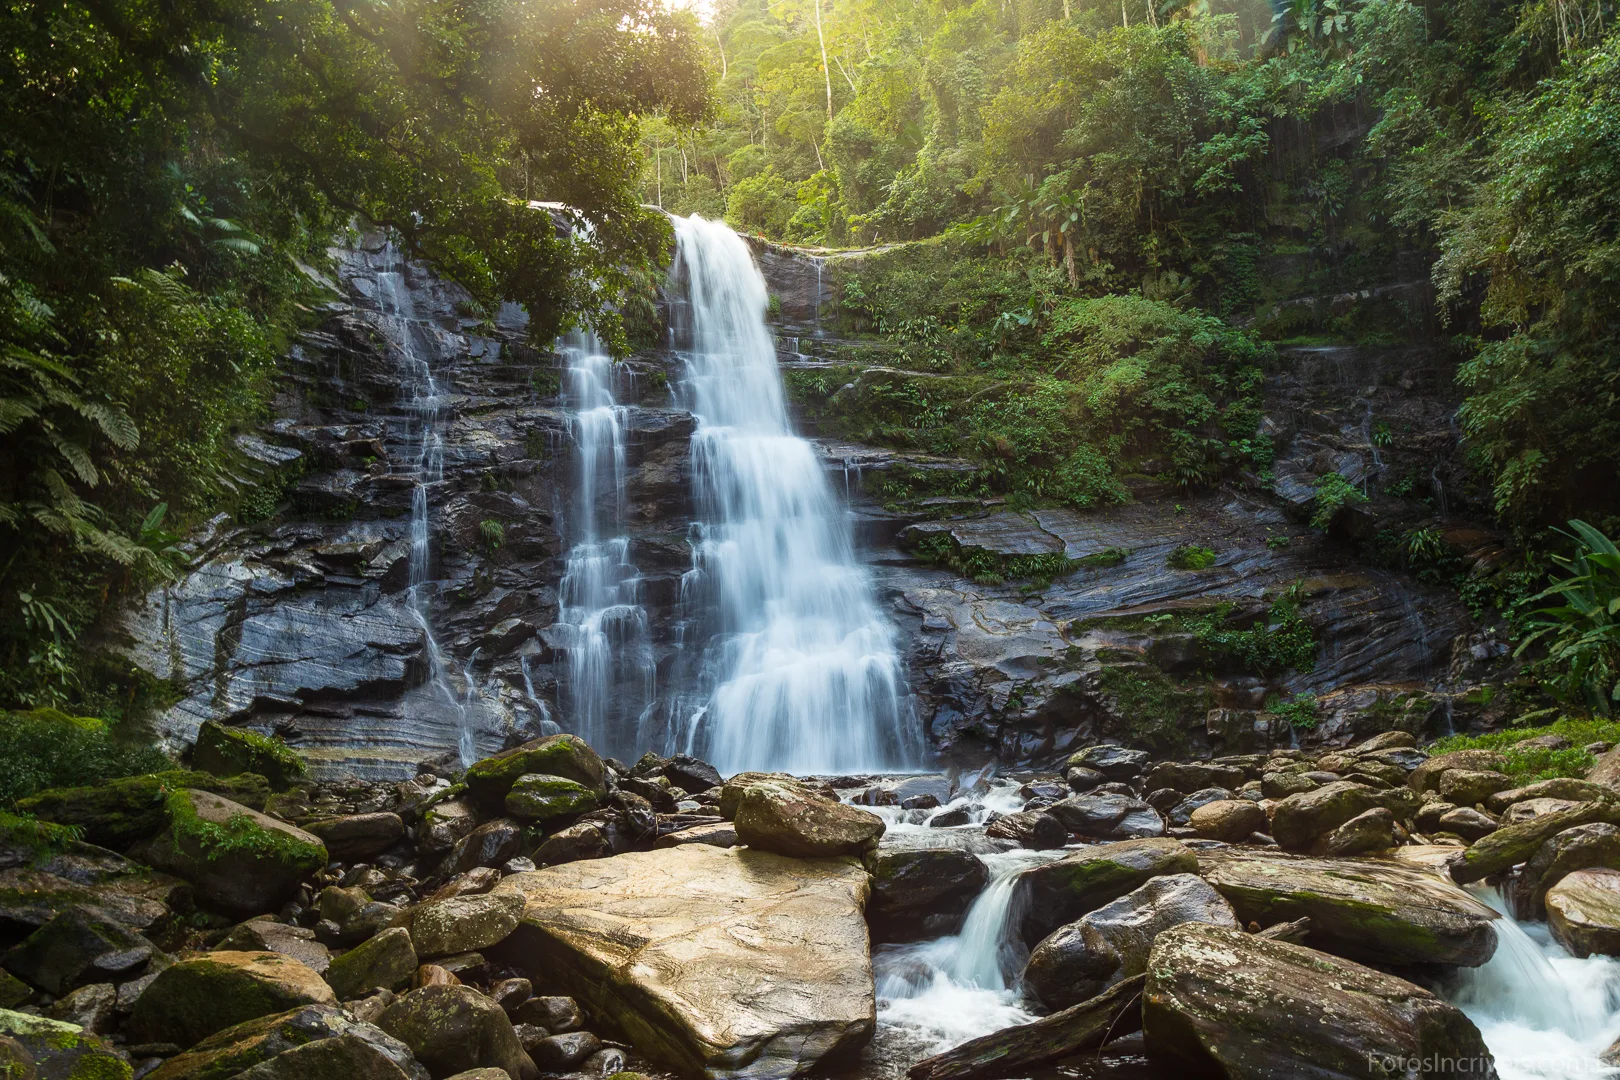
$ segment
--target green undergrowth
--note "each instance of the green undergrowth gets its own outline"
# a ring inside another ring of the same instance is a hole
[[[1206,569],[1214,565],[1217,554],[1210,548],[1194,545],[1184,545],[1173,550],[1167,558],[1168,565],[1176,569],[1196,571]]]
[[[912,549],[925,562],[949,569],[982,585],[998,585],[1010,580],[1027,582],[1031,588],[1046,588],[1053,581],[1086,568],[1102,568],[1120,565],[1129,553],[1121,549],[1112,548],[1073,560],[1061,553],[1009,556],[996,553],[977,547],[961,545],[946,532],[938,532],[918,538]]]
[[[1286,700],[1276,697],[1267,702],[1267,711],[1286,720],[1293,729],[1300,730],[1310,730],[1316,728],[1319,722],[1319,708],[1316,695],[1309,693],[1300,693]]]
[[[1214,656],[1239,669],[1261,675],[1274,675],[1290,670],[1306,673],[1314,668],[1319,646],[1312,628],[1301,612],[1299,598],[1292,588],[1273,603],[1266,616],[1248,627],[1238,628],[1227,625],[1234,605],[1223,603],[1202,614],[1179,616],[1180,626],[1198,636]]]
[[[28,712],[0,714],[0,806],[13,806],[16,801],[48,788],[86,785],[173,768],[173,762],[158,749],[124,737],[103,721],[87,717],[74,717],[53,709],[38,709]]]
[[[1103,667],[1098,675],[1098,684],[1101,690],[1114,699],[1133,745],[1142,745],[1161,753],[1184,752],[1188,746],[1186,733],[1189,726],[1204,715],[1213,703],[1209,693],[1205,688],[1182,686],[1157,669],[1147,665],[1128,664]]]
[[[1542,727],[1516,727],[1480,735],[1453,735],[1438,740],[1427,748],[1431,755],[1465,749],[1489,749],[1501,752],[1508,761],[1503,772],[1524,783],[1560,777],[1583,778],[1596,762],[1596,756],[1582,748],[1591,743],[1620,743],[1620,720],[1573,717],[1566,716]],[[1528,739],[1548,735],[1561,736],[1571,743],[1568,749],[1519,748],[1515,745]]]
[[[0,810],[0,845],[10,848],[20,848],[39,857],[64,851],[83,838],[83,830],[75,826],[62,825],[39,820],[30,814],[15,814]]]

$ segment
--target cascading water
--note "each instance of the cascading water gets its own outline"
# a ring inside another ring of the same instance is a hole
[[[466,692],[456,693],[449,664],[432,630],[428,611],[435,584],[432,574],[432,529],[430,496],[444,480],[444,441],[442,429],[442,399],[438,380],[416,343],[417,319],[411,294],[405,279],[404,262],[390,245],[393,266],[377,274],[377,298],[387,331],[400,351],[404,408],[412,421],[416,452],[413,466],[408,566],[408,608],[423,634],[428,681],[436,698],[452,712],[457,731],[457,752],[464,767],[478,758],[471,700],[476,688],[468,673],[459,673]]]
[[[601,518],[606,517],[614,532],[621,528],[624,503],[627,409],[617,403],[614,391],[618,368],[593,336],[577,332],[564,339],[560,349],[567,364],[566,398],[573,410],[572,424],[577,466],[577,503],[572,523],[575,538],[559,588],[559,624],[567,629],[568,680],[565,689],[565,714],[573,731],[604,754],[636,758],[635,738],[641,714],[655,696],[655,672],[647,631],[647,617],[638,595],[640,572],[629,558],[630,538],[619,534],[604,539]]]
[[[693,566],[682,593],[709,634],[704,652],[700,700],[676,703],[668,749],[699,754],[725,773],[762,768],[807,774],[914,768],[923,754],[892,629],[877,608],[868,577],[855,557],[851,528],[812,446],[791,431],[772,336],[765,322],[767,288],[744,241],[727,226],[695,216],[676,220],[677,254],[675,277],[685,285],[685,304],[677,306],[676,342],[686,367],[683,391],[698,422],[692,441],[693,484],[701,522],[693,527]]]

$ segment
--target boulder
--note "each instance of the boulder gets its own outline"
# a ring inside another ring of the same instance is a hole
[[[92,983],[78,988],[50,1006],[48,1014],[51,1018],[73,1024],[94,1034],[105,1034],[112,1029],[115,1016],[117,1000],[117,988],[109,983]]]
[[[1481,749],[1467,749],[1440,754],[1429,758],[1410,773],[1406,782],[1412,791],[1420,793],[1436,789],[1443,774],[1452,769],[1500,772],[1507,767],[1507,758],[1497,751]]]
[[[1024,989],[1051,1010],[1064,1009],[1090,999],[1123,980],[1144,972],[1153,941],[1160,932],[1189,921],[1237,928],[1238,923],[1230,905],[1209,884],[1193,874],[1158,876],[1130,893],[1055,931],[1035,947],[1023,972]]]
[[[325,974],[331,961],[330,953],[326,945],[314,940],[314,932],[307,928],[281,923],[265,917],[238,924],[216,947],[221,950],[245,952],[258,951],[274,952],[289,956],[308,966],[318,974]]]
[[[1186,827],[1190,825],[1192,814],[1198,809],[1211,803],[1236,799],[1235,791],[1224,788],[1204,788],[1178,799],[1164,811],[1169,825],[1177,827]],[[1155,805],[1151,794],[1147,800],[1150,805]]]
[[[425,958],[448,956],[484,949],[502,942],[517,926],[524,907],[521,897],[495,891],[487,893],[426,902],[412,909],[409,915],[409,932],[417,954]]]
[[[0,1037],[7,1041],[0,1048],[0,1076],[12,1080],[130,1080],[132,1068],[107,1042],[74,1024],[7,1010],[0,1010]],[[19,1062],[16,1067],[7,1070],[7,1057]]]
[[[1483,803],[1489,796],[1510,789],[1513,785],[1511,778],[1500,772],[1489,770],[1449,769],[1440,775],[1437,791],[1442,798],[1460,806],[1472,806]]]
[[[739,843],[733,823],[722,820],[714,823],[694,825],[662,835],[654,844],[654,848],[665,848],[697,843],[726,848],[735,846]]]
[[[330,986],[308,967],[282,954],[270,952],[213,952],[175,963],[159,974],[137,999],[127,1026],[132,1040],[146,1042],[170,1042],[186,1047],[237,1024],[307,1005],[334,1005],[338,1002]]]
[[[1428,760],[1429,755],[1423,751],[1412,748],[1387,748],[1363,753],[1359,759],[1363,762],[1370,762],[1400,769],[1405,774],[1409,774]]]
[[[1242,922],[1264,925],[1310,918],[1309,945],[1359,962],[1380,965],[1407,966],[1427,963],[1475,967],[1489,960],[1496,948],[1495,911],[1428,870],[1389,860],[1300,858],[1254,849],[1225,849],[1203,853],[1200,859],[1202,874],[1231,904]]]
[[[738,802],[734,823],[739,840],[752,848],[800,858],[817,858],[864,853],[875,848],[886,827],[882,817],[855,807],[810,796],[796,786],[762,783],[748,786]]]
[[[121,851],[164,830],[168,820],[165,802],[168,793],[184,788],[211,791],[253,809],[262,809],[269,796],[269,785],[262,776],[250,774],[224,779],[201,772],[174,771],[105,781],[95,786],[47,790],[19,801],[18,809],[47,821],[81,828],[85,839],[93,844]]]
[[[535,1041],[529,1051],[536,1065],[548,1073],[561,1073],[572,1069],[600,1050],[602,1046],[600,1039],[589,1031],[578,1031],[565,1034],[551,1035]]]
[[[518,778],[530,774],[540,774],[574,780],[599,796],[606,795],[604,766],[599,756],[578,736],[566,733],[540,738],[474,763],[467,771],[463,779],[472,798],[489,812],[497,812],[504,807],[505,798]]]
[[[471,800],[454,798],[442,801],[428,808],[423,812],[421,825],[418,830],[418,847],[428,854],[438,854],[450,851],[456,843],[475,829],[479,823],[477,811]]]
[[[265,778],[274,791],[284,790],[307,773],[307,766],[300,755],[279,738],[240,728],[228,727],[207,719],[201,725],[190,757],[193,768],[220,777],[232,777],[247,773],[256,774]]]
[[[373,1039],[350,1032],[290,1049],[237,1075],[232,1080],[409,1080],[414,1076],[425,1077],[427,1072],[416,1065],[416,1072],[408,1072],[387,1048],[382,1047]],[[396,1047],[403,1048],[396,1040],[390,1040]]]
[[[674,1071],[717,1078],[789,1076],[863,1047],[875,1029],[875,1004],[867,925],[862,912],[870,887],[865,870],[845,859],[796,859],[752,848],[689,845],[558,866],[506,878],[495,891],[527,898],[524,920],[503,949],[517,966],[542,973],[628,1037],[642,1053]]]
[[[690,793],[698,793],[723,785],[723,778],[711,764],[688,754],[675,754],[666,760],[661,773],[676,786]]]
[[[896,942],[941,936],[954,931],[961,917],[990,879],[984,863],[971,852],[951,848],[880,851],[872,866],[872,892],[866,911],[875,940]]]
[[[1146,802],[1127,795],[1094,793],[1072,796],[1046,807],[1045,811],[1058,819],[1069,832],[1094,839],[1117,840],[1162,837],[1166,827],[1163,818]]]
[[[1544,900],[1548,926],[1555,940],[1574,956],[1583,957],[1596,954],[1620,957],[1620,871],[1609,869],[1584,869],[1567,874],[1546,892]]]
[[[1378,791],[1350,781],[1334,781],[1310,791],[1288,796],[1278,803],[1271,816],[1271,834],[1286,851],[1310,852],[1338,827],[1369,810],[1381,807],[1390,810],[1397,817],[1407,817],[1416,809],[1416,800],[1401,791]]]
[[[597,794],[584,784],[563,777],[541,774],[525,774],[515,780],[505,799],[504,806],[507,813],[516,818],[539,822],[586,813],[598,807]]]
[[[436,1080],[471,1069],[496,1068],[504,1070],[512,1080],[532,1080],[539,1072],[523,1048],[506,1013],[495,1002],[466,986],[429,986],[406,993],[383,1012],[376,1025],[406,1045]]]
[[[1043,810],[1030,810],[1004,815],[986,825],[985,834],[988,838],[1011,840],[1026,848],[1037,850],[1050,850],[1063,847],[1067,839],[1067,830],[1055,816]]]
[[[1586,780],[1591,783],[1613,791],[1620,791],[1620,745],[1603,752],[1587,775]]]
[[[329,1005],[310,1005],[237,1024],[209,1037],[159,1066],[146,1080],[233,1080],[238,1076],[270,1077],[283,1080],[398,1080],[377,1059],[392,1065],[409,1080],[430,1080],[406,1046],[369,1022],[360,1021]],[[290,1060],[276,1071],[255,1075],[254,1070],[296,1050],[339,1038],[364,1044],[369,1054],[354,1046]],[[288,1072],[293,1064],[309,1072]]]
[[[1176,839],[1152,838],[1093,846],[1023,872],[1016,881],[1013,910],[1025,912],[1020,923],[1020,937],[1031,946],[1058,928],[1136,889],[1158,875],[1196,873],[1200,869],[1197,854]]]
[[[1516,803],[1533,799],[1551,798],[1582,802],[1613,796],[1613,791],[1602,786],[1585,781],[1569,778],[1555,778],[1497,792],[1485,798],[1485,808],[1492,813],[1501,813]]]
[[[1575,809],[1548,814],[1510,826],[1503,827],[1471,844],[1450,868],[1453,879],[1461,884],[1467,884],[1506,870],[1530,858],[1545,841],[1567,829],[1596,822],[1620,823],[1620,804],[1605,799],[1582,804]]]
[[[1567,874],[1584,869],[1620,869],[1620,828],[1606,822],[1597,822],[1568,829],[1545,841],[1531,857],[1517,878],[1513,891],[1514,910],[1521,919],[1538,919],[1544,916],[1544,898],[1547,891]]]
[[[171,900],[183,910],[189,907],[190,887],[163,874],[134,874],[103,880],[70,880],[40,868],[14,867],[0,871],[0,924],[24,932],[43,925],[70,907],[85,907],[99,912],[104,918],[137,931],[146,931],[167,921],[171,913],[167,901]],[[177,886],[166,891],[158,885],[158,878]]]
[[[1408,731],[1393,730],[1378,734],[1358,744],[1355,749],[1364,754],[1398,748],[1413,748],[1417,745],[1416,737]]]
[[[1351,856],[1386,850],[1395,846],[1395,816],[1385,807],[1374,807],[1352,818],[1334,830],[1319,843],[1322,854],[1332,856]]]
[[[306,877],[324,868],[329,860],[325,846],[316,836],[209,792],[182,789],[168,797],[169,826],[142,851],[147,862],[192,881],[199,898],[232,914],[250,915],[278,909]]]
[[[511,818],[496,818],[474,828],[454,844],[446,865],[452,873],[460,873],[479,867],[498,867],[517,855],[522,848],[524,828]]]
[[[584,1027],[583,1013],[575,999],[567,996],[539,996],[530,998],[518,1006],[513,1015],[515,1021],[540,1027],[550,1034],[560,1034],[578,1030]]]
[[[1499,823],[1484,812],[1466,806],[1454,808],[1440,815],[1436,823],[1440,831],[1449,832],[1470,843],[1495,831],[1498,827]]]
[[[1202,789],[1216,787],[1228,789],[1235,789],[1243,784],[1247,778],[1245,771],[1241,767],[1204,762],[1183,763],[1167,761],[1157,763],[1149,771],[1144,782],[1144,789],[1150,791],[1163,788],[1169,788],[1184,793],[1190,793]]]
[[[1200,837],[1234,843],[1244,842],[1253,833],[1265,831],[1268,825],[1267,817],[1263,809],[1256,803],[1247,799],[1229,799],[1210,802],[1193,811],[1188,823]]]
[[[100,982],[121,982],[141,976],[152,963],[162,960],[162,954],[147,938],[108,918],[98,909],[75,907],[62,912],[5,953],[0,960],[6,970],[50,994],[60,996],[80,986]]]
[[[1101,772],[1108,780],[1128,780],[1141,774],[1151,760],[1151,755],[1146,751],[1111,745],[1099,745],[1085,748],[1069,757],[1065,765],[1066,768],[1088,768]]]
[[[396,990],[407,983],[419,965],[418,957],[409,931],[400,926],[386,930],[333,960],[324,977],[340,1000],[354,999],[375,988]]]
[[[1393,976],[1300,946],[1220,926],[1186,923],[1162,933],[1152,947],[1142,1007],[1144,1039],[1149,1055],[1167,1075],[1223,1076],[1233,1080],[1267,1080],[1279,1077],[1383,1078],[1394,1074],[1413,1080],[1496,1079],[1492,1058],[1477,1028],[1460,1010],[1424,989]]]
[[[541,867],[583,860],[606,858],[612,854],[608,839],[596,822],[579,822],[550,835],[534,853],[534,862]]]
[[[1501,815],[1498,825],[1510,825],[1519,823],[1552,813],[1575,809],[1582,805],[1581,801],[1555,798],[1533,798],[1512,803]]]
[[[383,853],[400,841],[404,835],[404,824],[399,816],[390,812],[377,812],[317,820],[308,823],[304,829],[324,842],[331,861],[347,863],[367,861]]]
[[[1282,800],[1294,795],[1311,791],[1321,786],[1319,782],[1300,773],[1271,772],[1264,775],[1261,781],[1261,792],[1264,798]]]

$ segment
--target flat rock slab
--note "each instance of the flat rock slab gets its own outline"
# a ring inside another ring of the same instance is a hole
[[[855,1053],[869,1041],[875,1028],[875,996],[864,907],[870,888],[867,872],[851,860],[791,858],[757,850],[693,844],[551,867],[505,878],[494,892],[523,895],[527,903],[522,922],[504,947],[524,966],[547,973],[557,987],[581,1000],[592,1014],[614,1024],[647,1056],[676,1071],[719,1079],[788,1077],[805,1072],[824,1060]]]
[[[1217,850],[1200,855],[1200,874],[1231,903],[1241,922],[1258,921],[1261,925],[1310,918],[1309,946],[1364,963],[1402,967],[1423,964],[1477,966],[1489,960],[1496,948],[1495,911],[1429,870],[1393,860],[1354,858],[1323,859]]]

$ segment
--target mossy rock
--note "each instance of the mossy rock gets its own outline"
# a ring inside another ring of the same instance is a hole
[[[1015,908],[1026,912],[1019,930],[1025,942],[1033,946],[1053,930],[1127,894],[1159,875],[1198,873],[1198,855],[1178,840],[1166,838],[1145,838],[1098,845],[1082,849],[1059,860],[1023,872],[1016,885]]]
[[[210,720],[201,725],[191,756],[193,768],[221,777],[234,777],[247,772],[265,777],[274,791],[284,790],[307,774],[307,766],[302,757],[281,739],[245,729],[227,727]]]
[[[311,1005],[246,1021],[207,1037],[181,1054],[168,1060],[150,1075],[148,1080],[227,1080],[293,1049],[337,1036],[354,1023],[337,1008],[327,1005]]]
[[[537,739],[475,763],[465,772],[464,781],[472,797],[487,810],[494,811],[502,808],[506,797],[519,777],[531,774],[556,776],[579,783],[599,796],[605,794],[605,771],[600,757],[578,736],[566,733]]]
[[[168,829],[139,851],[148,862],[192,881],[200,901],[234,915],[247,916],[275,910],[290,897],[303,879],[327,866],[328,858],[324,844],[314,835],[209,792],[186,789],[174,792],[167,798]]]
[[[409,931],[402,927],[394,927],[379,933],[362,944],[333,959],[325,975],[326,980],[340,999],[347,1000],[354,998],[375,987],[396,990],[408,981],[417,968],[418,959]]]
[[[119,851],[162,830],[167,823],[166,799],[173,791],[190,788],[212,792],[253,809],[261,809],[269,797],[269,781],[256,774],[244,774],[225,779],[203,772],[175,770],[107,781],[96,786],[51,789],[19,801],[18,809],[41,820],[82,829],[85,841]]]
[[[132,1038],[153,1042],[170,1042],[190,1047],[216,1033],[257,1018],[279,1014],[304,1005],[337,1005],[336,995],[324,980],[306,965],[276,952],[220,952],[204,954],[175,964],[158,975],[137,1000],[128,1025]]]
[[[547,822],[558,818],[589,812],[598,806],[597,794],[581,783],[558,776],[539,774],[526,774],[517,779],[506,796],[504,804],[507,813],[515,817],[540,822]]]
[[[76,1025],[21,1013],[0,1009],[0,1034],[20,1044],[33,1059],[34,1077],[38,1080],[130,1080],[133,1074],[131,1066],[118,1056],[109,1044]]]
[[[33,989],[8,971],[0,968],[0,1009],[11,1009],[28,1001],[33,995]]]

